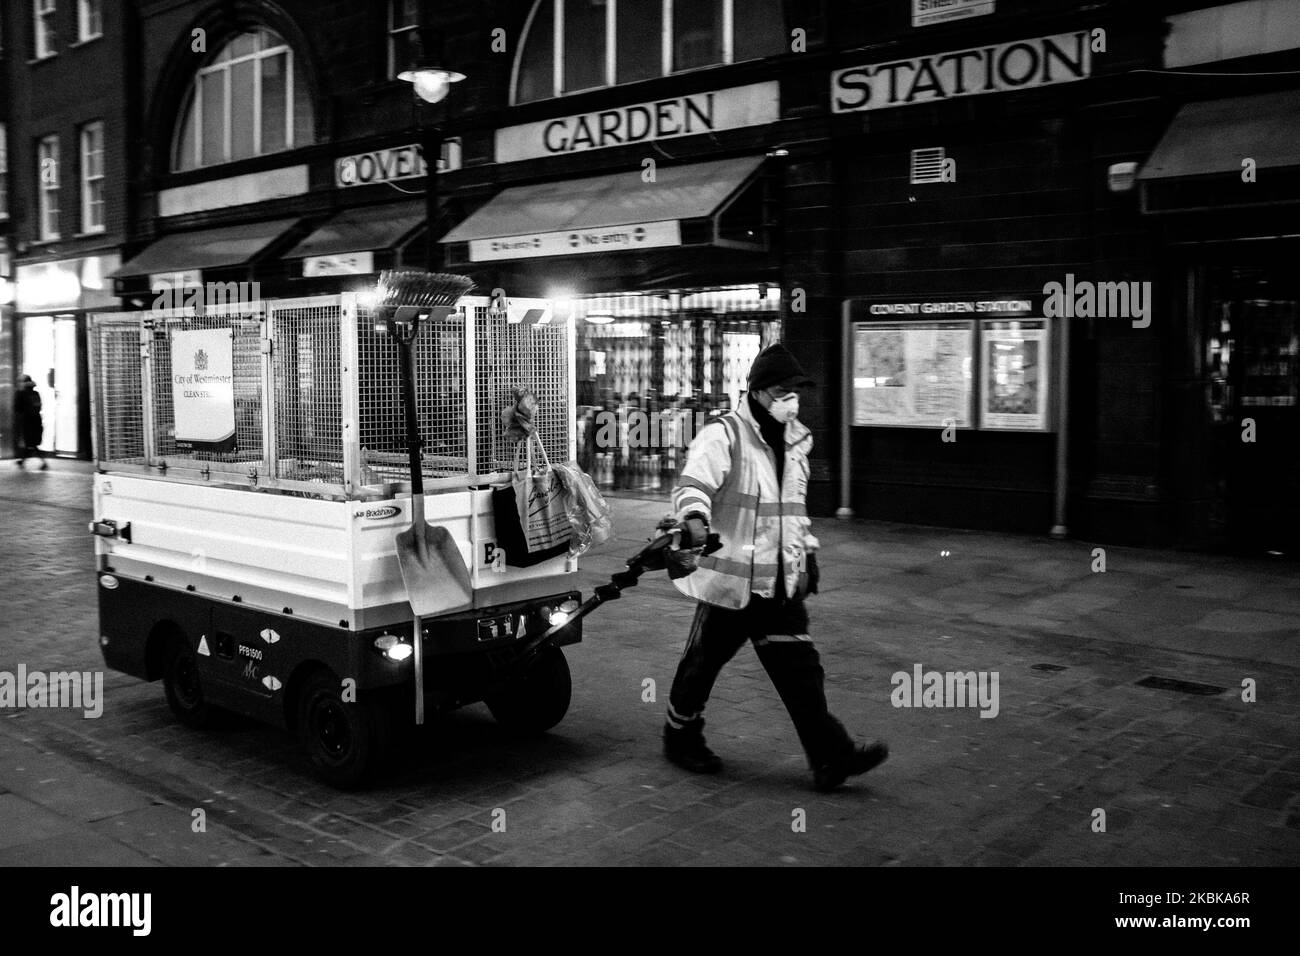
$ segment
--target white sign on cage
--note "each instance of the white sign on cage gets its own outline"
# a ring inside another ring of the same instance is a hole
[[[235,414],[233,384],[233,336],[229,328],[187,331],[173,331],[171,340],[172,387],[176,444],[179,449],[216,452],[227,452],[235,450]]]

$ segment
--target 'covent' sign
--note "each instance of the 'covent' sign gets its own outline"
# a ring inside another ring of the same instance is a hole
[[[871,110],[929,102],[954,97],[1006,91],[1076,81],[1091,74],[1091,30],[1070,33],[844,69],[832,73],[832,106],[836,113]]]

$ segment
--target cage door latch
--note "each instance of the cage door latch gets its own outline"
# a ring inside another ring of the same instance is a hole
[[[93,535],[110,538],[116,538],[128,543],[132,542],[130,521],[119,523],[112,519],[100,519],[89,524],[89,530]]]

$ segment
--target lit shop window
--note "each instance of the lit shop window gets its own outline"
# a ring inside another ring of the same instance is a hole
[[[34,54],[34,58],[39,59],[47,58],[55,55],[57,37],[55,27],[55,21],[56,9],[55,0],[33,0]]]
[[[672,73],[779,55],[787,50],[781,0],[537,0],[528,18],[515,69],[512,103],[521,103],[668,75]]]
[[[82,213],[82,231],[86,233],[101,232],[105,230],[104,201],[104,139],[102,121],[85,125],[81,131]]]
[[[420,54],[420,40],[418,32],[419,0],[388,0],[388,67],[387,78],[392,79],[397,77],[398,73],[413,66]]]
[[[7,128],[6,124],[0,122],[0,221],[9,219],[8,202]]]
[[[41,242],[60,239],[59,227],[59,141],[57,136],[51,135],[41,139],[38,146],[37,166],[39,233]]]
[[[102,36],[103,28],[102,0],[78,0],[78,42],[85,42]]]
[[[175,138],[174,170],[184,170],[230,162],[302,146],[312,142],[312,110],[305,77],[290,47],[276,34],[261,30],[240,35],[227,44],[211,63],[198,71],[186,96]]]

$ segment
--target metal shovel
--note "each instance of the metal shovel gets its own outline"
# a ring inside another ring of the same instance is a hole
[[[434,304],[438,299],[453,303],[469,284],[463,277],[392,273],[381,275],[381,296],[386,306],[404,296],[423,297],[421,306],[403,305],[392,310],[392,317],[383,321],[385,328],[395,334],[399,348],[402,399],[411,476],[411,527],[399,533],[396,540],[397,556],[413,617],[413,660],[415,684],[415,723],[424,724],[423,651],[423,618],[471,607],[474,594],[469,572],[448,529],[426,524],[423,474],[413,368],[413,346],[422,316],[444,316],[452,311],[450,304]]]

